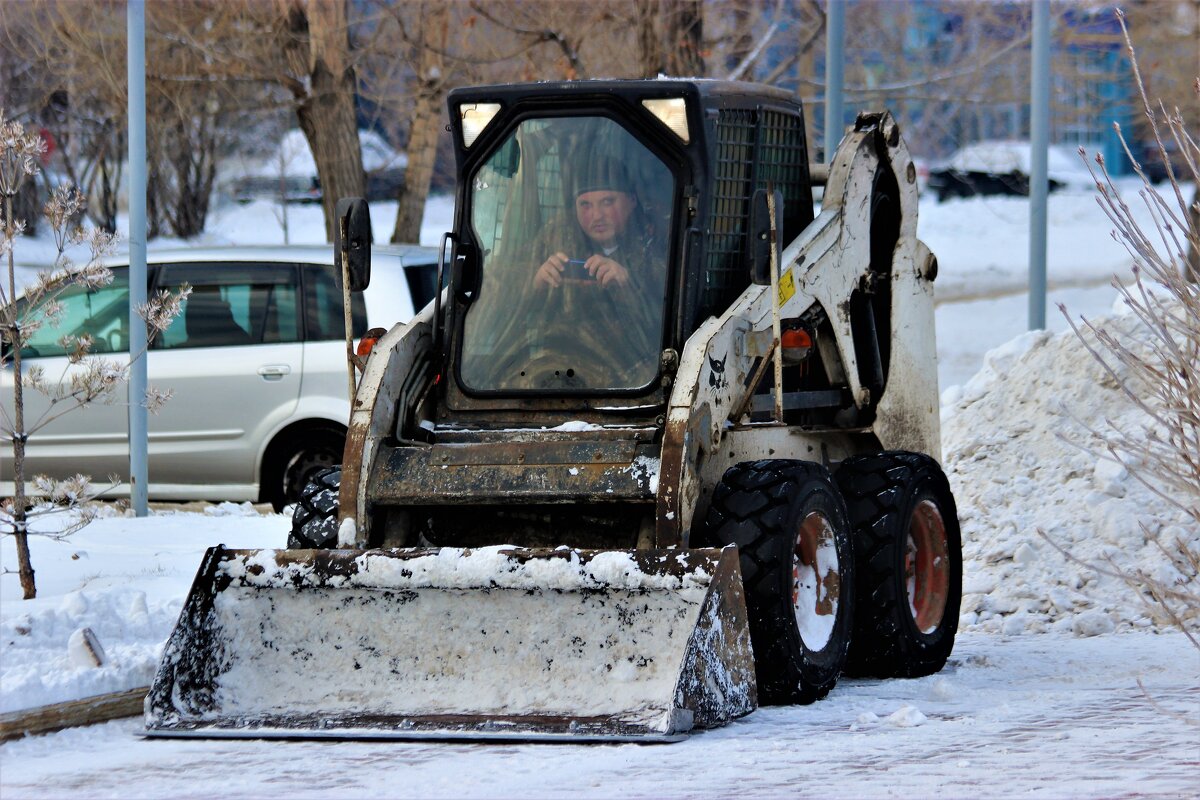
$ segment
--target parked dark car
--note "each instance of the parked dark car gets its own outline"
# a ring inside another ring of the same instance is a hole
[[[365,197],[370,201],[393,201],[397,200],[405,184],[405,167],[392,167],[366,172]]]
[[[960,149],[945,162],[930,169],[927,188],[935,194],[939,202],[956,197],[970,197],[978,195],[999,195],[1028,196],[1030,191],[1031,144],[1024,141],[997,141],[978,142]],[[1051,192],[1065,188],[1088,189],[1094,185],[1091,177],[1079,156],[1068,148],[1051,145],[1048,151],[1048,185]]]
[[[282,182],[277,178],[258,176],[248,176],[238,179],[234,186],[234,198],[238,203],[247,204],[257,199],[278,200],[281,194],[287,203],[319,203],[322,199],[322,191],[317,177],[285,177]],[[405,182],[405,170],[400,167],[365,172],[365,198],[372,201],[397,200]]]
[[[1190,175],[1186,160],[1174,141],[1170,139],[1164,139],[1163,146],[1166,152],[1166,158],[1156,142],[1147,143],[1143,146],[1140,158],[1140,164],[1148,180],[1155,184],[1166,182],[1170,176],[1168,169],[1168,159],[1172,171],[1178,181],[1186,181]]]
[[[269,176],[245,176],[237,180],[234,185],[234,198],[238,203],[246,204],[257,199],[279,200],[281,194],[286,203],[319,203],[322,199],[322,193],[319,183],[315,177],[296,176],[273,177]]]

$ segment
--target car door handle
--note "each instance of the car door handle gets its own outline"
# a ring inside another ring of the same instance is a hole
[[[280,380],[291,372],[291,366],[284,364],[263,365],[258,370],[258,374],[268,381],[276,381]]]

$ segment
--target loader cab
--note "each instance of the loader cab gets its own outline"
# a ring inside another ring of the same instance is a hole
[[[802,115],[798,104],[785,93],[764,87],[711,81],[596,81],[479,87],[452,91],[448,101],[460,180],[456,208],[451,300],[445,328],[446,400],[451,409],[485,409],[556,397],[575,407],[645,407],[665,404],[673,367],[689,335],[709,316],[722,313],[749,284],[747,223],[753,192],[770,182],[785,194],[784,235],[794,235],[813,218]]]
[[[470,249],[477,253],[478,285],[463,308],[455,361],[457,383],[467,392],[483,397],[530,393],[571,394],[644,394],[655,383],[669,316],[671,245],[678,183],[671,165],[613,118],[596,111],[583,116],[527,116],[515,122],[467,182],[469,217],[460,231],[470,231]]]

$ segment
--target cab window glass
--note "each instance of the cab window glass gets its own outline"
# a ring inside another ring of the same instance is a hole
[[[643,390],[655,383],[664,339],[670,236],[677,181],[669,167],[618,122],[604,117],[525,119],[472,177],[469,192],[473,235],[483,254],[481,287],[464,318],[458,377],[466,389],[485,392],[597,392]]]
[[[62,356],[74,350],[78,341],[85,336],[91,339],[90,353],[124,352],[128,351],[128,306],[129,302],[128,269],[112,269],[113,279],[107,286],[91,289],[73,285],[54,298],[45,298],[29,311],[23,314],[26,337],[25,346],[21,353],[24,358]]]
[[[306,341],[344,340],[344,318],[342,294],[335,281],[333,266],[310,265],[304,268],[304,294]],[[352,331],[355,338],[360,337],[367,331],[367,317],[365,303],[361,293],[352,293]]]
[[[296,268],[291,265],[222,264],[186,264],[166,265],[162,269],[158,287],[175,293],[185,282],[193,288],[180,313],[159,337],[157,346],[163,349],[249,345],[254,344],[299,342],[299,319]]]

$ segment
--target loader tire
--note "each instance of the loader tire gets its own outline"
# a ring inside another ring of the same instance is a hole
[[[936,673],[944,666],[952,649],[957,629],[961,592],[962,570],[961,537],[955,502],[945,475],[936,461],[928,455],[905,452],[889,452],[848,458],[838,467],[836,478],[848,508],[853,529],[857,583],[855,624],[847,667],[848,676],[918,677]]]
[[[338,509],[341,467],[332,467],[318,471],[303,489],[293,515],[292,528],[288,538],[288,549],[323,549],[336,547],[337,541]]]
[[[846,507],[828,470],[819,464],[784,460],[768,460],[738,464],[728,470],[714,491],[702,537],[709,546],[738,545],[760,703],[773,705],[810,703],[826,695],[837,681],[847,656],[853,622],[853,555]]]

